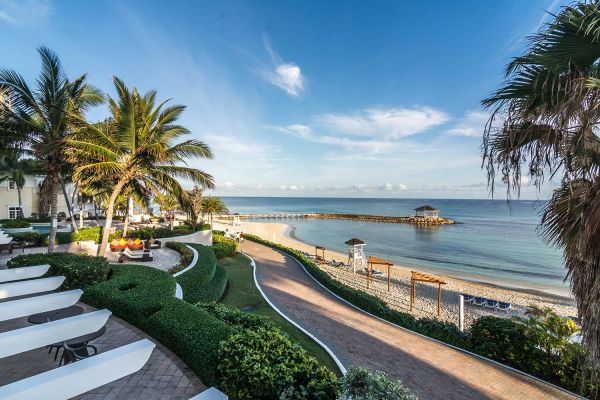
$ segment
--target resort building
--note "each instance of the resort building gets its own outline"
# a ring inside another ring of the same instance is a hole
[[[430,218],[439,218],[439,210],[429,205],[424,205],[415,209],[415,217]]]
[[[22,217],[26,218],[39,215],[47,215],[47,211],[45,211],[41,204],[42,197],[40,187],[44,178],[41,176],[29,175],[25,175],[25,183],[21,191]],[[15,219],[20,217],[19,212],[19,192],[14,181],[10,180],[0,184],[0,219]],[[59,192],[58,199],[58,212],[68,214],[68,208],[62,192]],[[72,189],[71,185],[67,185],[67,192],[72,196]]]

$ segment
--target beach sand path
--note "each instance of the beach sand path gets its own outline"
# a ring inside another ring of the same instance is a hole
[[[243,251],[255,260],[257,281],[269,299],[290,318],[317,337],[329,347],[347,368],[354,365],[366,366],[386,372],[392,377],[400,379],[423,400],[430,399],[574,399],[575,397],[552,386],[471,355],[464,353],[379,320],[360,311],[337,298],[316,283],[292,258],[260,244],[246,241],[243,246]]]

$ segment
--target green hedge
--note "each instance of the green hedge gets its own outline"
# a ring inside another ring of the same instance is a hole
[[[94,241],[97,245],[100,241],[102,236],[103,227],[82,227],[84,228],[79,228],[78,232],[57,232],[56,236],[58,244],[65,244],[74,242],[79,241]]]
[[[48,233],[43,233],[32,231],[28,232],[12,233],[11,235],[15,241],[23,243],[24,247],[40,247],[48,245]]]
[[[186,268],[192,262],[193,258],[193,252],[188,248],[186,244],[178,242],[167,242],[165,245],[166,247],[176,251],[181,254],[181,260],[179,264],[169,269],[169,273],[172,274],[176,273]]]
[[[232,336],[222,344],[218,356],[218,370],[221,388],[230,396],[238,400],[271,399],[285,398],[308,399],[335,399],[336,385],[336,375],[323,366],[319,365],[317,360],[300,347],[292,343],[289,338],[278,330],[260,328],[256,330],[247,330]]]
[[[20,255],[9,260],[7,264],[9,268],[46,264],[51,266],[47,275],[61,275],[65,276],[65,281],[61,287],[62,290],[68,290],[78,288],[83,288],[96,283],[103,282],[107,280],[112,270],[107,260],[102,257],[96,257],[63,252],[58,252],[54,253],[46,253],[26,254]]]
[[[270,319],[264,316],[256,314],[243,312],[238,309],[231,308],[219,303],[213,302],[208,303],[197,303],[196,307],[203,309],[213,316],[223,321],[232,326],[242,330],[263,328],[268,329],[273,329],[274,326]]]
[[[109,308],[115,315],[139,326],[150,316],[160,310],[164,301],[174,297],[175,289],[175,279],[166,272],[154,268],[137,265],[122,264],[113,266],[113,273],[111,279],[87,288],[81,300],[93,306]]]
[[[194,303],[200,302],[207,303],[218,301],[222,299],[227,286],[228,277],[226,269],[221,266],[217,265],[213,279],[203,286],[189,290],[189,294],[184,288],[184,299],[189,302]]]
[[[31,225],[31,223],[25,219],[24,219],[18,218],[20,219],[13,219],[3,220],[2,224],[2,228],[10,229],[25,228],[29,228]]]
[[[144,240],[152,238],[158,239],[165,238],[188,235],[193,233],[192,227],[188,226],[179,226],[181,227],[176,227],[172,230],[168,228],[163,227],[151,228],[149,227],[145,228],[141,228],[134,230],[130,230],[128,233],[128,237],[134,238],[138,238]],[[122,231],[117,231],[113,238],[122,238]]]
[[[143,324],[147,332],[184,360],[201,379],[205,385],[212,386],[218,383],[216,371],[218,360],[219,343],[225,340],[235,332],[233,328],[209,314],[205,311],[186,302],[173,298],[163,303],[162,308],[154,314]]]
[[[236,254],[238,249],[238,245],[236,241],[217,235],[213,235],[213,244],[211,247],[217,259],[220,259],[234,256]]]

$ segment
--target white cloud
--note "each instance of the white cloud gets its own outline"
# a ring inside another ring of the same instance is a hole
[[[462,136],[475,137],[482,137],[486,123],[491,115],[481,111],[468,111],[458,122],[455,126],[447,131],[449,134]]]
[[[219,185],[220,186],[223,188],[230,189],[234,188],[236,186],[235,183],[228,181],[225,182]]]
[[[20,25],[32,22],[47,17],[50,11],[49,2],[46,0],[0,0],[0,21],[4,21],[14,25]]]
[[[380,191],[389,191],[387,192],[396,191],[403,191],[408,189],[407,185],[403,184],[401,184],[395,185],[389,182],[377,188]]]
[[[270,54],[273,66],[261,72],[261,74],[265,80],[282,89],[289,95],[295,97],[299,97],[305,88],[305,79],[299,66],[292,62],[284,62],[282,58],[274,51],[266,37],[264,39],[264,45],[266,49]]]
[[[413,108],[367,108],[355,113],[347,114],[322,114],[314,118],[315,122],[327,130],[331,130],[345,134],[393,139],[404,137],[420,133],[430,128],[447,122],[450,118],[446,113],[431,107],[417,107]]]

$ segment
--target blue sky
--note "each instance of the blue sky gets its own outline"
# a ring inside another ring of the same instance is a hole
[[[32,83],[40,67],[36,48],[44,44],[58,53],[70,77],[87,72],[91,82],[111,94],[113,74],[143,91],[155,88],[160,96],[188,106],[181,122],[214,149],[216,159],[191,162],[215,176],[218,195],[291,196],[488,198],[485,173],[481,169],[480,142],[487,115],[478,103],[501,83],[504,64],[522,49],[524,36],[535,31],[549,16],[544,10],[555,11],[566,2],[554,0],[505,1],[265,1],[104,1],[0,0],[0,37],[4,38],[0,66],[16,69]],[[538,195],[525,179],[522,198],[546,198],[551,184]],[[105,118],[107,109],[101,107],[90,112],[91,119]]]

